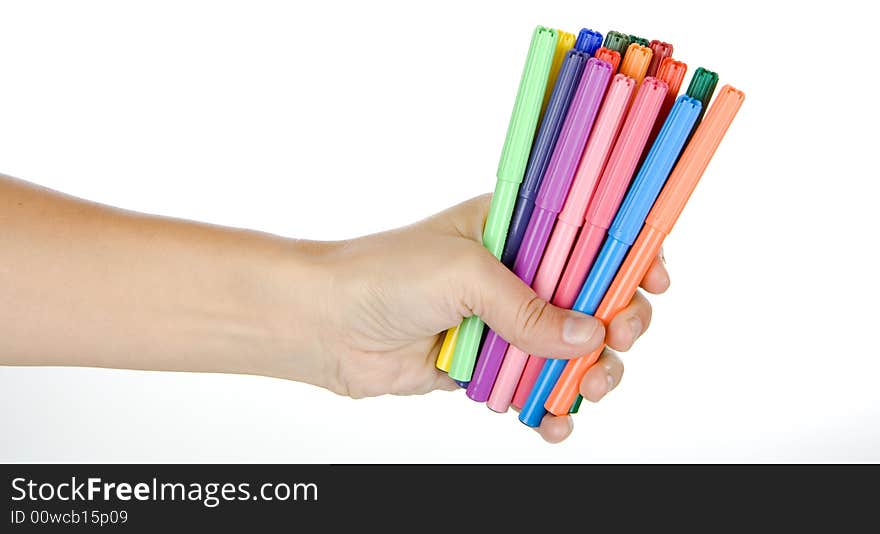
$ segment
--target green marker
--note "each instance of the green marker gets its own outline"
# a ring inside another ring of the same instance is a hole
[[[642,46],[649,47],[650,47],[650,43],[647,39],[633,35],[628,36],[630,43],[636,43]]]
[[[628,35],[615,31],[609,31],[602,46],[608,49],[617,51],[620,55],[621,61],[621,65],[630,42],[630,39]]]
[[[692,136],[701,120],[705,111],[708,106],[716,87],[719,78],[717,73],[708,70],[702,67],[698,67],[694,73],[686,93],[690,97],[700,100],[702,104],[702,107],[696,122],[686,143],[690,141],[690,136]],[[578,394],[570,410],[570,413],[577,413],[583,398]]]
[[[717,73],[708,70],[700,66],[695,72],[687,89],[686,94],[691,97],[700,100],[702,104],[702,108],[698,117],[696,124],[700,122],[715,90],[719,78]]]
[[[483,234],[483,244],[497,259],[501,256],[519,188],[522,181],[536,128],[557,39],[557,30],[537,26],[534,31],[507,132],[497,173],[497,180]],[[454,353],[448,375],[455,380],[466,382],[470,380],[476,359],[484,324],[478,316],[469,316],[460,324]]]

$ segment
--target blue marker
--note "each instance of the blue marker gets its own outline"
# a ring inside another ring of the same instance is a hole
[[[571,49],[566,55],[559,72],[543,119],[530,154],[525,174],[518,195],[501,258],[502,263],[512,270],[514,262],[533,211],[538,191],[563,124],[568,109],[589,56],[583,52]]]
[[[603,38],[602,34],[587,28],[580,30],[574,49],[582,51],[592,56],[593,56],[598,48],[602,46]]]
[[[702,105],[699,100],[683,95],[678,98],[620,207],[609,230],[603,246],[572,309],[590,315],[595,313],[643,225],[647,215],[660,192],[701,112]],[[547,359],[518,418],[528,426],[537,427],[546,412],[543,406],[565,367],[567,359]]]

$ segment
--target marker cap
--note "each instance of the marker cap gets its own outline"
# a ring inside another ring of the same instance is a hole
[[[546,175],[536,199],[536,206],[558,214],[566,197],[577,166],[585,146],[587,136],[591,129],[611,77],[611,65],[595,58],[590,58],[585,67],[576,93],[572,100],[566,120],[547,168]]]
[[[667,99],[670,108],[677,96],[687,72],[687,66],[684,62],[678,61],[670,57],[666,57],[662,62],[657,72],[656,77],[666,82],[668,87]]]
[[[608,236],[627,245],[632,245],[644,223],[645,218],[677,159],[685,142],[690,134],[702,108],[701,101],[682,94],[676,101],[646,159],[618,211],[608,232]]]
[[[603,37],[601,33],[584,27],[579,33],[575,46],[575,48],[584,52],[592,56],[602,44]]]
[[[719,78],[717,73],[708,70],[700,66],[694,73],[687,90],[686,94],[691,97],[700,100],[703,106],[703,110],[706,110],[716,87]],[[702,112],[698,120],[702,119]]]
[[[546,171],[566,115],[569,106],[577,88],[586,63],[590,58],[586,53],[571,48],[564,54],[565,58],[561,66],[553,87],[551,99],[545,112],[545,120],[542,124],[534,141],[529,157],[524,179],[520,188],[519,196],[532,198],[536,195]]]
[[[620,72],[634,79],[637,83],[641,83],[646,75],[653,53],[649,47],[643,46],[633,42],[628,48],[623,58],[620,68]]]
[[[621,57],[620,53],[615,50],[612,50],[605,47],[601,47],[597,49],[594,57],[601,60],[605,61],[611,65],[613,72],[617,73],[620,63]]]
[[[617,51],[620,55],[622,60],[627,52],[627,48],[630,44],[629,36],[620,32],[614,31],[610,31],[606,36],[603,46],[608,49]]]
[[[574,45],[576,38],[573,34],[557,29],[557,41],[549,72],[548,79],[544,94],[540,115],[539,124],[543,122],[546,110],[561,67],[566,54]]]
[[[636,43],[642,46],[649,47],[650,47],[650,41],[644,38],[634,35],[631,34],[628,36],[630,43]]]
[[[654,76],[657,74],[658,70],[662,64],[663,60],[673,55],[673,45],[657,40],[652,40],[649,45],[653,53],[653,56],[647,74],[649,76]]]
[[[518,184],[522,181],[540,110],[540,102],[545,90],[553,53],[555,49],[557,38],[556,30],[538,26],[534,31],[508,128],[497,172],[497,179]]]
[[[679,161],[646,220],[647,224],[666,234],[671,231],[699,180],[735,116],[745,99],[743,92],[729,85],[724,85],[694,135],[693,140],[685,149]]]

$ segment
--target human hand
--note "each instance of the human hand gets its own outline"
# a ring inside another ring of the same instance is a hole
[[[481,238],[491,196],[487,195],[470,200],[410,226],[330,245],[325,253],[327,296],[319,332],[324,355],[332,360],[322,385],[338,393],[357,398],[385,394],[423,394],[437,389],[454,390],[459,387],[434,365],[446,329],[458,325],[462,319],[475,313],[509,342],[531,354],[567,358],[588,354],[606,342],[608,347],[582,380],[581,392],[586,399],[596,402],[620,383],[624,366],[614,350],[627,351],[651,323],[651,305],[640,292],[611,322],[607,332],[595,318],[548,304],[482,247]],[[548,442],[559,442],[569,435],[574,425],[570,417],[546,415],[538,431]],[[669,286],[669,278],[662,260],[658,258],[640,285],[648,292],[661,293]]]
[[[264,233],[129,212],[77,199],[0,174],[0,211],[5,231],[0,240],[0,264],[17,266],[5,273],[0,289],[0,326],[0,365],[80,366],[147,370],[255,374],[311,383],[354,398],[386,394],[417,394],[458,387],[434,365],[445,331],[473,313],[517,347],[534,355],[567,358],[587,354],[606,343],[612,349],[627,350],[650,323],[651,307],[640,293],[613,319],[607,332],[595,318],[547,304],[480,245],[491,196],[478,197],[408,227],[350,240],[330,243],[288,239]],[[624,365],[608,348],[584,377],[580,392],[595,402],[620,382]],[[561,441],[572,431],[571,417],[546,416],[538,430],[547,441]],[[665,268],[658,259],[641,283],[648,292],[663,292],[669,283]]]

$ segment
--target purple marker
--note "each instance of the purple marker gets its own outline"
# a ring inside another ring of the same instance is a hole
[[[556,219],[565,200],[594,121],[613,72],[610,63],[591,57],[584,69],[536,199],[535,209],[531,217],[513,267],[513,272],[528,285],[532,283]],[[491,330],[486,337],[467,389],[467,396],[480,403],[488,400],[509,343]]]

